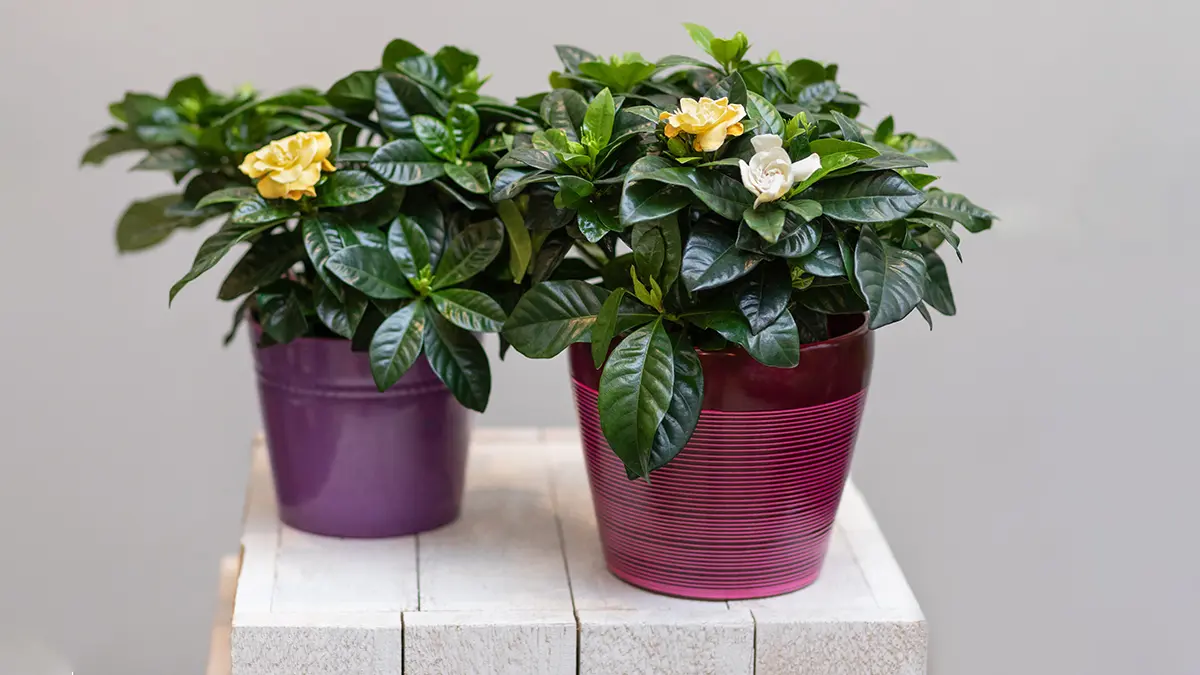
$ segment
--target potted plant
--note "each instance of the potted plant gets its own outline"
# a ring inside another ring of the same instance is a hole
[[[802,588],[818,576],[853,451],[871,371],[873,331],[916,312],[932,323],[928,307],[949,316],[956,310],[941,249],[958,250],[960,228],[974,233],[990,227],[995,217],[963,196],[938,189],[927,163],[954,157],[936,140],[897,130],[890,116],[872,127],[856,120],[863,102],[838,86],[837,67],[806,59],[784,62],[775,52],[762,61],[747,61],[744,34],[721,40],[699,25],[686,27],[712,62],[672,55],[651,64],[635,54],[604,61],[576,48],[559,47],[565,70],[550,77],[556,89],[541,98],[544,128],[515,142],[503,160],[492,198],[510,199],[519,193],[550,201],[557,210],[545,222],[560,225],[591,270],[591,278],[540,283],[528,290],[511,312],[502,334],[523,355],[543,359],[568,350],[588,469],[607,562],[618,578],[667,594],[710,599],[756,598]]]
[[[478,57],[451,46],[429,55],[407,41],[395,40],[386,47],[380,68],[351,73],[323,93],[302,89],[264,100],[249,98],[206,125],[150,152],[198,155],[189,188],[207,174],[221,177],[183,197],[195,213],[224,219],[218,230],[202,242],[191,269],[170,288],[170,299],[240,245],[248,247],[222,284],[219,298],[239,302],[230,339],[244,316],[251,319],[262,411],[283,522],[307,531],[346,537],[383,537],[413,533],[446,524],[459,514],[469,431],[467,409],[484,411],[490,394],[490,369],[478,334],[499,331],[507,315],[495,297],[511,297],[530,259],[530,237],[519,221],[504,221],[488,199],[493,169],[511,129],[521,129],[534,114],[479,95]],[[252,128],[262,144],[247,150],[240,144],[210,156],[191,146],[192,138],[223,137]]]

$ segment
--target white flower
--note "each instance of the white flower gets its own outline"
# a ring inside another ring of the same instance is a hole
[[[756,152],[748,164],[743,160],[738,160],[744,187],[756,195],[755,208],[763,203],[780,199],[797,183],[805,180],[821,168],[820,157],[814,152],[803,160],[793,163],[787,152],[782,146],[782,139],[777,135],[756,135],[750,140]]]

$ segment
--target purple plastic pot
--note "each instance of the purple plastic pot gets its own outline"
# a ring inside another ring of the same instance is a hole
[[[393,388],[380,394],[372,380],[367,354],[352,352],[346,340],[303,337],[289,344],[254,349],[261,405],[281,517],[286,525],[317,534],[342,537],[377,538],[407,535],[439,527],[455,520],[460,512],[469,435],[468,411],[459,404],[421,356]]]

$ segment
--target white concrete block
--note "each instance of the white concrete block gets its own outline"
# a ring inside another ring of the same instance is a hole
[[[406,646],[404,675],[485,675],[573,675],[576,671],[576,625],[572,611],[422,611],[405,613]]]
[[[647,593],[609,574],[603,559],[576,429],[477,431],[470,456],[464,514],[458,523],[415,537],[380,540],[346,540],[310,535],[280,525],[261,440],[256,445],[229,650],[234,675],[286,674],[533,675],[584,673],[591,675],[914,675],[925,671],[927,630],[920,609],[860,493],[850,484],[844,496],[822,577],[810,588],[782,597],[725,603],[687,600]]]

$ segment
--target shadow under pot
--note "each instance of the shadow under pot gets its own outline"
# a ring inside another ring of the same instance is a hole
[[[262,329],[255,323],[252,334],[260,403],[281,518],[285,524],[312,533],[337,537],[378,538],[407,535],[433,529],[454,521],[460,515],[470,428],[468,412],[437,377],[423,354],[391,389],[379,393],[372,377],[367,353],[351,351],[349,340],[306,336],[287,344],[257,347]]]
[[[589,344],[574,344],[569,351],[572,380],[590,485],[606,562],[611,572],[628,583],[659,593],[696,599],[725,600],[765,597],[791,592],[814,583],[821,571],[850,464],[864,406],[873,357],[873,333],[867,329],[865,316],[830,316],[831,339],[801,346],[799,365],[789,369],[765,367],[740,349],[699,353],[704,379],[702,409],[694,435],[673,461],[644,480],[631,481],[601,432],[597,404],[601,372],[594,367]]]

